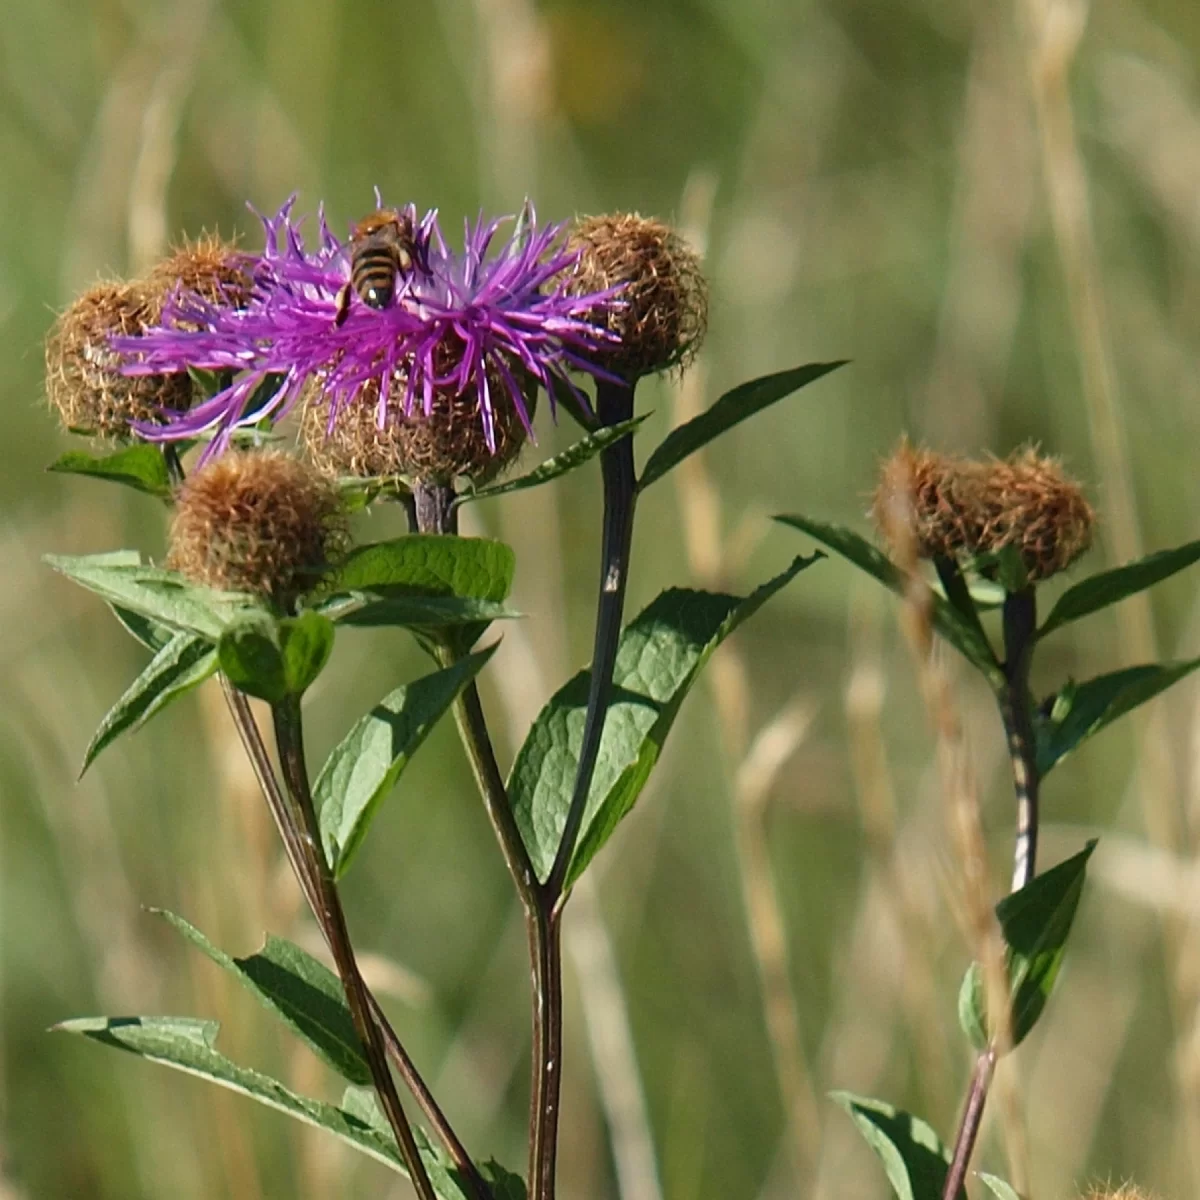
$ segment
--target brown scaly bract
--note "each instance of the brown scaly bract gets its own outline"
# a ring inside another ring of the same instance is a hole
[[[906,439],[883,465],[873,503],[873,516],[889,541],[894,543],[895,521],[908,522],[904,532],[914,538],[920,558],[944,557],[966,564],[1015,545],[1030,582],[1039,582],[1066,568],[1089,547],[1096,515],[1079,486],[1065,474],[1057,461],[1026,447],[1006,460],[973,460],[915,448]]]
[[[130,282],[99,282],[79,296],[57,319],[45,342],[46,396],[68,430],[104,438],[125,439],[131,436],[133,422],[156,423],[166,411],[185,411],[193,401],[192,382],[186,372],[130,377],[119,373],[119,358],[108,346],[113,336],[138,336],[161,320],[165,303],[177,288],[197,293],[212,304],[240,304],[248,297],[251,284],[243,259],[231,245],[210,234],[192,242],[186,242],[150,270],[144,278]]]
[[[186,373],[136,377],[120,375],[117,356],[109,349],[109,339],[116,335],[138,335],[158,318],[156,294],[143,283],[105,282],[91,287],[60,315],[48,335],[45,349],[47,397],[68,430],[108,438],[128,438],[132,421],[153,421],[163,408],[184,409],[190,404],[192,384]]]
[[[382,429],[378,420],[378,381],[368,382],[354,399],[342,407],[330,429],[328,398],[314,389],[306,396],[300,438],[312,463],[329,474],[366,477],[399,475],[429,483],[448,483],[461,476],[481,485],[490,481],[516,458],[528,437],[516,406],[501,401],[506,394],[501,380],[489,378],[490,393],[499,400],[493,405],[495,449],[489,448],[479,416],[476,392],[457,394],[435,392],[431,413],[427,417],[418,405],[410,418],[406,418],[397,399],[404,395],[405,378],[399,373],[392,384],[392,397]],[[528,415],[532,419],[536,407],[537,387],[520,368],[510,364],[511,377],[527,383],[524,394]]]
[[[255,594],[286,609],[300,595],[312,589],[344,550],[348,536],[337,490],[322,473],[281,451],[247,453],[232,452],[209,462],[181,485],[166,564],[195,583],[217,589]]]
[[[708,287],[697,255],[675,231],[661,222],[635,214],[619,213],[579,219],[570,233],[568,249],[582,252],[573,273],[572,291],[582,294],[618,287],[617,304],[609,308],[605,325],[621,339],[590,356],[600,365],[630,380],[692,361],[708,328]]]

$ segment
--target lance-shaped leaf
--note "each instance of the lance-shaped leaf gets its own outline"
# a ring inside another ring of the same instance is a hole
[[[720,643],[774,594],[821,555],[796,559],[787,570],[745,598],[676,588],[663,593],[624,629],[616,657],[611,698],[581,834],[567,878],[573,882],[611,835],[620,819],[631,809],[646,782],[683,701],[703,666]],[[515,761],[509,781],[510,802],[536,871],[544,879],[553,862],[569,806],[578,760],[590,684],[590,670],[578,673],[552,697],[535,721]]]
[[[214,1048],[219,1028],[218,1022],[184,1017],[145,1017],[84,1017],[60,1023],[53,1030],[77,1034],[149,1060],[193,1074],[244,1095],[330,1133],[395,1170],[403,1171],[394,1139],[361,1119],[335,1106],[302,1096],[268,1076],[235,1063]]]
[[[380,805],[434,725],[493,654],[495,645],[391,692],[363,717],[328,757],[316,781],[314,789],[325,852],[335,876],[340,877],[348,867]]]
[[[526,474],[469,492],[462,493],[455,502],[459,506],[475,501],[535,487],[559,478],[589,461],[607,447],[637,429],[649,414],[642,414],[627,421],[600,428],[577,442],[561,453],[546,460]]]
[[[171,702],[212,675],[217,667],[217,657],[211,643],[193,634],[181,632],[174,634],[106,714],[88,746],[80,772],[81,777],[99,754],[121,735],[139,728]]]
[[[1069,682],[1044,704],[1035,722],[1036,747],[1038,771],[1043,776],[1083,742],[1122,716],[1151,699],[1200,667],[1200,657],[1192,660],[1135,666],[1106,674],[1081,683]]]
[[[295,617],[276,619],[265,613],[251,614],[234,623],[223,633],[218,644],[218,654],[221,670],[239,690],[275,705],[290,697],[299,697],[313,683],[330,658],[334,637],[334,624],[319,612],[308,610]]]
[[[921,1119],[882,1101],[840,1091],[831,1093],[831,1098],[847,1112],[866,1141],[880,1158],[889,1181],[898,1200],[941,1200],[950,1162],[950,1155],[930,1125]],[[967,1200],[967,1191],[963,1188],[958,1191],[958,1200]]]
[[[724,394],[705,411],[671,432],[649,457],[642,472],[638,487],[644,489],[666,474],[686,458],[741,422],[845,364],[845,360],[825,363],[815,363],[765,376],[743,384]]]
[[[1200,539],[1173,549],[1156,552],[1132,563],[1093,575],[1075,584],[1061,595],[1038,632],[1041,637],[1066,624],[1091,614],[1154,585],[1200,560]]]
[[[172,493],[172,486],[163,454],[158,446],[145,443],[136,443],[106,455],[97,456],[78,450],[65,453],[46,469],[51,472],[75,474],[108,480],[163,499],[169,499]]]
[[[81,556],[44,556],[48,565],[101,597],[113,606],[128,610],[175,630],[191,632],[214,643],[232,620],[255,606],[251,598],[189,585],[177,572],[129,562],[129,552],[120,552],[118,558],[108,554]]]
[[[1020,1194],[1007,1182],[995,1176],[985,1173],[978,1173],[980,1179],[998,1200],[1023,1200]]]
[[[1005,944],[1011,1001],[1010,1029],[1013,1047],[1019,1045],[1040,1018],[1058,977],[1083,888],[1087,863],[1097,843],[1092,839],[1081,852],[1037,876],[1022,889],[1003,898],[995,909]],[[976,1047],[982,1050],[992,1038],[986,1011],[986,991],[981,966],[976,962],[967,970],[959,995],[959,1016],[962,1027]]]
[[[513,551],[504,543],[491,539],[419,534],[414,534],[389,541],[364,545],[351,552],[330,581],[333,590],[350,592],[359,591],[406,595],[449,596],[499,602],[507,598],[511,586],[515,562]]]
[[[518,618],[520,613],[498,602],[455,596],[396,595],[368,591],[337,594],[316,605],[314,610],[323,614],[335,623],[359,627],[396,627],[414,629],[454,628],[460,626],[485,626],[493,620]]]
[[[302,1096],[271,1077],[234,1063],[214,1047],[220,1029],[218,1022],[181,1017],[95,1017],[67,1021],[53,1027],[55,1031],[73,1033],[202,1078],[243,1095],[329,1133],[403,1175],[407,1175],[390,1129],[364,1118],[360,1113]],[[466,1193],[420,1127],[413,1126],[414,1140],[439,1200],[467,1200]]]
[[[234,958],[219,949],[185,919],[165,910],[150,910],[161,916],[206,956],[229,973],[271,1011],[283,1020],[316,1054],[346,1080],[361,1085],[370,1083],[371,1075],[339,980],[326,966],[289,941],[268,935],[263,949],[245,958]]]
[[[907,587],[907,578],[885,555],[862,536],[843,526],[815,520],[801,515],[782,515],[775,518],[779,522],[805,532],[846,559],[898,595],[904,597]],[[948,599],[934,591],[932,597],[932,619],[936,631],[977,667],[994,686],[1004,686],[1003,672],[977,618],[973,620]],[[957,593],[957,599],[961,602],[963,594]]]

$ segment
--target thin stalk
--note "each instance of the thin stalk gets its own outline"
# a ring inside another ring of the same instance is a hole
[[[631,434],[606,448],[600,455],[604,494],[604,524],[601,563],[601,580],[588,701],[574,789],[552,868],[544,887],[556,907],[561,905],[567,875],[583,821],[598,754],[611,693],[614,666],[619,643],[631,546],[637,483]],[[603,427],[631,419],[633,412],[635,383],[621,384],[597,381],[597,414]]]
[[[512,811],[503,777],[494,750],[476,683],[472,680],[463,690],[453,707],[458,730],[505,861],[529,918],[540,902],[538,881]],[[417,482],[413,490],[414,504],[411,517],[416,530],[423,533],[456,534],[458,529],[458,511],[454,504],[455,493],[450,486]],[[438,660],[443,667],[451,666],[459,656],[451,646],[443,642],[435,648]]]
[[[298,698],[291,697],[272,708],[280,765],[295,816],[299,818],[298,834],[307,859],[312,864],[322,927],[329,932],[330,947],[357,1033],[361,1041],[375,1087],[413,1185],[421,1200],[437,1200],[388,1066],[382,1036],[372,1014],[369,995],[358,968],[336,887],[323,849],[305,761],[300,704]]]
[[[1037,627],[1036,596],[1032,585],[1014,592],[1006,592],[1002,614],[1005,651],[1004,683],[996,694],[1008,741],[1017,807],[1012,892],[1018,891],[1029,883],[1035,875],[1039,820],[1039,778],[1032,722],[1032,703],[1028,680]],[[997,1058],[997,1047],[994,1042],[978,1056],[956,1140],[942,1200],[956,1200],[964,1181],[982,1119]],[[1008,1034],[1001,1034],[1001,1042],[1008,1040]]]
[[[265,744],[246,697],[232,686],[225,676],[220,675],[222,688],[236,728],[277,828],[303,895],[327,943],[331,944],[331,933],[324,923],[315,874],[287,800],[276,778]],[[489,1200],[490,1192],[479,1171],[422,1077],[376,998],[368,988],[367,997],[373,1019],[378,1026],[389,1058],[445,1148],[473,1200]]]
[[[453,705],[457,726],[489,818],[524,909],[532,979],[532,1037],[530,1101],[529,1200],[553,1200],[557,1134],[561,1048],[561,945],[553,902],[546,888],[540,885],[513,814],[505,783],[494,750],[476,683],[470,682]],[[457,533],[457,512],[451,487],[418,483],[414,488],[413,520],[419,532],[446,534]],[[436,649],[440,664],[451,665],[457,652],[444,642]]]
[[[1004,666],[1005,684],[998,694],[999,707],[1007,735],[1017,808],[1012,891],[1017,891],[1029,883],[1035,874],[1038,843],[1040,783],[1032,723],[1032,704],[1028,681],[1032,652],[1036,631],[1036,596],[1032,586],[1016,592],[1006,593],[1003,608],[1003,623],[1006,659]]]
[[[969,1093],[956,1140],[941,1200],[957,1200],[963,1188],[970,1160],[980,1126],[990,1083],[996,1063],[996,1050],[990,1047],[980,1053],[973,1072]]]

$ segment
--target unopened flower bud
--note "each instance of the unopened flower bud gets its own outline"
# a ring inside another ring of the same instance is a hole
[[[310,466],[280,451],[247,453],[233,452],[211,461],[186,480],[179,492],[176,513],[171,529],[167,564],[195,583],[216,589],[254,594],[286,609],[299,596],[313,589],[346,547],[346,525],[337,490],[329,479]]]
[[[581,254],[573,271],[571,288],[579,293],[600,293],[616,288],[614,299],[602,310],[603,324],[618,340],[589,353],[590,360],[632,382],[644,375],[687,364],[696,355],[707,328],[708,289],[698,256],[672,228],[658,221],[635,214],[619,213],[585,218],[577,222],[570,234],[568,248]]]

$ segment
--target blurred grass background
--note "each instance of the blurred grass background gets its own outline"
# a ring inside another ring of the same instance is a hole
[[[1192,0],[891,0],[772,0],[321,2],[317,0],[45,0],[8,6],[0,33],[0,395],[9,424],[0,443],[0,662],[0,1145],[6,1198],[406,1196],[406,1184],[316,1133],[211,1086],[44,1030],[57,1019],[91,1013],[176,1012],[222,1018],[224,1052],[328,1099],[337,1091],[320,1067],[141,905],[176,908],[234,954],[253,950],[265,929],[313,941],[213,686],[110,751],[79,787],[73,779],[91,730],[142,662],[101,605],[39,565],[40,553],[162,547],[163,517],[153,502],[41,470],[67,443],[41,405],[41,340],[56,311],[96,277],[137,273],[181,233],[216,228],[260,244],[246,201],[267,212],[298,189],[303,210],[325,201],[336,229],[373,207],[371,188],[458,217],[514,209],[528,192],[548,219],[627,206],[680,221],[705,248],[714,293],[711,332],[702,361],[684,383],[646,386],[644,446],[737,381],[809,360],[851,357],[854,364],[735,432],[717,451],[647,496],[638,528],[632,607],[677,581],[749,588],[807,545],[765,518],[790,509],[864,526],[876,461],[905,430],[943,449],[1001,453],[1035,439],[1087,482],[1104,524],[1086,570],[1197,537],[1200,307],[1200,10]],[[571,905],[562,1196],[597,1198],[884,1197],[880,1169],[825,1092],[842,1087],[902,1102],[951,1137],[970,1062],[955,1025],[955,992],[969,952],[956,925],[931,736],[890,599],[834,560],[808,571],[749,627],[689,702],[654,785]],[[1200,833],[1200,692],[1188,684],[1084,748],[1046,787],[1046,864],[1104,832],[1060,992],[1040,1028],[1005,1070],[1011,1112],[986,1126],[979,1166],[1024,1172],[1036,1197],[1070,1197],[1084,1180],[1133,1176],[1168,1197],[1200,1196],[1200,969],[1194,853]],[[514,899],[448,723],[393,796],[346,889],[352,924],[402,1032],[470,1145],[523,1171],[528,1039],[523,933]],[[484,692],[506,758],[545,695],[588,655],[597,540],[598,475],[590,471],[479,510],[473,527],[511,540],[520,554],[516,603],[532,618],[507,636]],[[1040,689],[1148,658],[1200,654],[1196,578],[1182,577],[1047,644],[1037,671]],[[314,762],[366,706],[422,665],[406,640],[348,633],[310,708]],[[989,698],[952,663],[999,881],[1004,880],[1012,813],[1000,735]],[[540,451],[553,452],[573,435],[543,419]],[[397,532],[376,515],[363,536]]]

